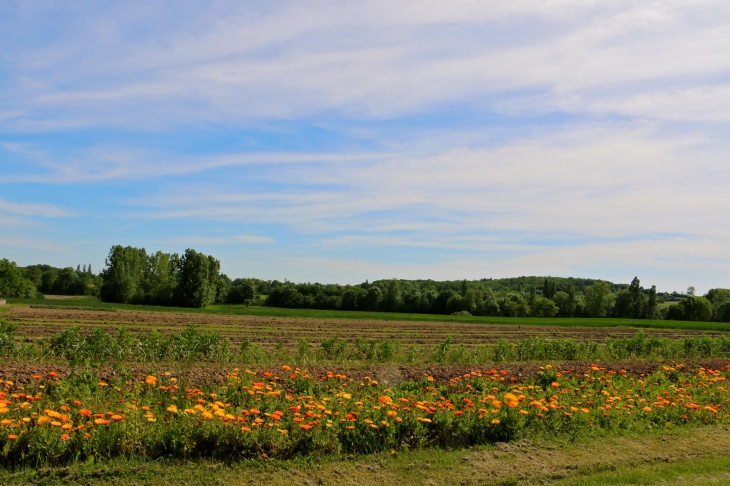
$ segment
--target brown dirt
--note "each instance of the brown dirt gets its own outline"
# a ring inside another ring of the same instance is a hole
[[[245,339],[264,346],[281,343],[284,347],[291,348],[302,338],[314,344],[335,336],[354,340],[358,338],[384,340],[396,340],[403,344],[432,345],[443,342],[450,335],[457,344],[473,345],[493,343],[502,338],[512,340],[534,336],[566,339],[604,341],[609,338],[613,339],[634,336],[636,329],[619,327],[603,328],[552,326],[530,326],[516,325],[364,320],[293,318],[128,311],[107,312],[98,310],[84,310],[17,307],[11,309],[4,318],[19,325],[19,333],[30,338],[46,337],[72,326],[76,326],[86,333],[98,327],[112,333],[122,326],[132,332],[150,332],[153,328],[169,334],[194,324],[201,330],[216,331],[236,344]],[[721,336],[722,332],[653,329],[644,331],[652,337],[680,338],[692,335]]]

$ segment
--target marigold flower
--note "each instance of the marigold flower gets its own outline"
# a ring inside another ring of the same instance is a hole
[[[40,416],[36,421],[37,425],[41,425],[52,422],[51,421],[51,419],[49,417],[45,416]]]
[[[12,441],[12,440],[16,440],[18,437],[18,436],[13,434],[9,434],[8,437],[8,439]]]
[[[146,384],[151,385],[155,385],[157,381],[157,378],[154,376],[150,375],[146,377],[145,382]]]
[[[300,424],[299,427],[304,430],[309,430],[313,427],[311,425],[305,424]]]
[[[98,425],[107,425],[111,422],[109,420],[101,418],[97,418],[99,419],[95,419],[94,423]],[[53,423],[52,424],[53,426]]]
[[[495,425],[500,424],[500,420],[498,419],[492,419],[490,423],[493,425]]]
[[[52,421],[51,424],[53,427],[59,427],[63,424],[61,422],[57,421]]]
[[[64,434],[61,435],[61,439],[65,441],[67,441],[71,438],[70,437],[69,435],[64,433]]]
[[[174,413],[178,413],[178,409],[175,405],[171,405],[165,409],[169,412]]]
[[[283,365],[282,368],[282,370],[286,371],[290,371],[291,369],[291,367],[287,365]]]
[[[642,410],[646,412],[651,412],[652,410],[649,406],[645,406]]]
[[[242,426],[241,431],[248,433],[249,433],[253,430],[248,427],[243,427]]]

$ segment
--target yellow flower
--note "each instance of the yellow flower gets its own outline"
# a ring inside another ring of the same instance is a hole
[[[178,413],[178,410],[176,406],[174,405],[169,405],[171,406],[167,407],[167,411],[173,413]]]

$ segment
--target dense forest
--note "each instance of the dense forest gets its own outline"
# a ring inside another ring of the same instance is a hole
[[[452,281],[389,279],[350,285],[284,282],[251,278],[232,280],[220,271],[220,262],[212,256],[189,249],[182,254],[158,252],[148,254],[144,248],[115,246],[110,249],[105,268],[95,275],[89,265],[58,269],[45,264],[20,267],[6,259],[0,260],[0,297],[40,297],[44,294],[95,296],[105,302],[190,307],[203,307],[214,304],[261,304],[274,307],[294,308],[515,317],[610,317],[640,319],[663,319],[730,322],[730,289],[713,289],[703,296],[695,296],[691,287],[686,294],[657,292],[655,285],[645,289],[637,277],[628,285],[592,279],[549,277],[529,277]],[[667,301],[677,301],[677,305],[659,305]]]

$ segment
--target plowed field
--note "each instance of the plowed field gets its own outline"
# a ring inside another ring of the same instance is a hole
[[[99,311],[18,307],[10,309],[4,318],[19,325],[19,334],[32,338],[46,337],[73,326],[79,327],[82,332],[100,328],[112,332],[121,327],[133,332],[149,332],[155,328],[167,334],[181,330],[193,323],[202,331],[214,331],[236,344],[246,339],[263,346],[281,344],[285,347],[294,347],[301,337],[314,344],[335,336],[350,340],[359,338],[398,341],[403,344],[433,345],[442,342],[449,336],[458,344],[471,345],[493,343],[502,338],[512,340],[533,336],[580,340],[604,341],[608,338],[631,337],[638,331],[634,327],[609,327],[605,328],[585,327],[535,326],[441,322],[423,322],[345,319],[320,319],[172,313],[129,311],[104,312]],[[646,329],[646,333],[651,336],[670,338],[680,338],[692,335],[721,336],[723,332],[680,330]]]

